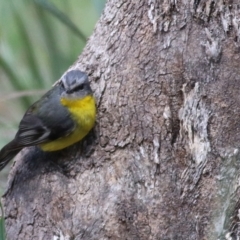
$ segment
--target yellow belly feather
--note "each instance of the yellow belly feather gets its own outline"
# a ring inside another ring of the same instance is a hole
[[[93,127],[95,122],[96,114],[95,100],[93,96],[89,95],[80,100],[76,100],[64,98],[60,99],[63,106],[67,107],[71,114],[71,117],[74,119],[76,126],[75,130],[70,134],[67,136],[58,139],[51,142],[40,144],[41,149],[44,151],[54,151],[62,149],[67,147],[79,141],[84,138]]]

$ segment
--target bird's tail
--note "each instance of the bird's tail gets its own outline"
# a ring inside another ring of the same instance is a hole
[[[12,141],[3,147],[0,152],[0,171],[8,164],[21,149],[22,148],[16,148],[16,144],[14,140]]]

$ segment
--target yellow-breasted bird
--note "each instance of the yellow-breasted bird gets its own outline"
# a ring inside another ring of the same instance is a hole
[[[1,149],[0,154],[0,170],[2,170],[13,157],[23,148],[29,146],[37,145],[44,151],[56,151],[67,147],[79,141],[88,134],[88,133],[94,126],[96,115],[96,111],[95,100],[86,74],[78,70],[71,70],[64,75],[53,88],[49,91],[39,100],[32,105],[27,111],[20,122],[18,132],[16,133],[15,138]]]

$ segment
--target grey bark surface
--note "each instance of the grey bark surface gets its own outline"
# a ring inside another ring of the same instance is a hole
[[[36,147],[26,149],[20,153],[11,172],[8,189],[4,197],[4,204],[8,239],[76,239],[153,240],[237,239],[240,235],[239,203],[240,117],[240,5],[237,0],[230,1],[144,0],[109,0],[105,9],[84,51],[72,68],[78,68],[88,73],[98,104],[98,115],[96,127],[84,141],[58,153],[44,154]]]

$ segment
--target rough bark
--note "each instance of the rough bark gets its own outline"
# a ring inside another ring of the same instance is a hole
[[[239,57],[240,37],[240,7],[237,0],[229,1],[145,0],[109,0],[98,24],[83,53],[73,67],[88,72],[98,103],[98,120],[95,128],[84,141],[61,152],[50,154],[43,153],[37,148],[29,148],[20,153],[10,176],[9,187],[4,197],[6,224],[9,239],[130,239],[162,239],[237,239],[240,230],[239,221],[239,194],[240,98],[240,61]]]

